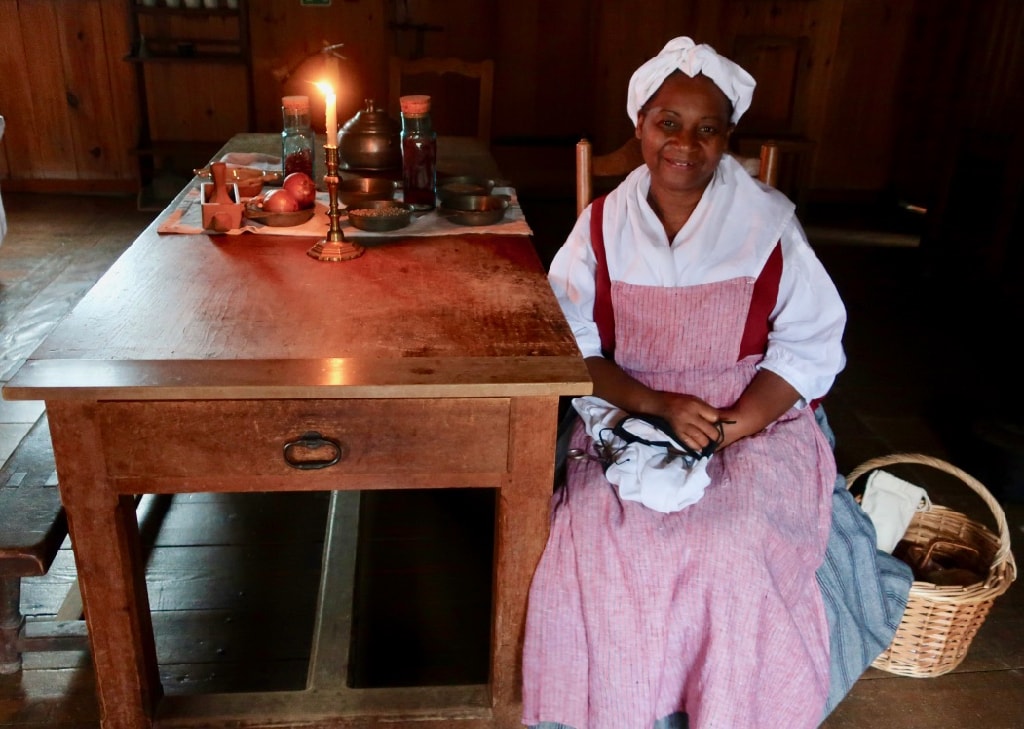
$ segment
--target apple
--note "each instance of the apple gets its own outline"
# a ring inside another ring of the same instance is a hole
[[[281,213],[282,212],[294,212],[300,209],[300,205],[294,196],[287,189],[282,188],[269,191],[264,196],[262,205],[262,209],[267,212]]]
[[[307,174],[303,172],[292,172],[283,179],[282,188],[290,193],[298,203],[301,209],[312,207],[315,203],[316,191],[316,185],[313,179]]]

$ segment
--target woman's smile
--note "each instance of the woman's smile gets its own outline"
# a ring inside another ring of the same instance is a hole
[[[727,145],[731,130],[729,101],[711,79],[700,75],[694,77],[678,72],[667,78],[658,91],[645,105],[638,116],[637,130],[645,160],[652,171],[652,188],[659,194],[699,194],[712,178]]]

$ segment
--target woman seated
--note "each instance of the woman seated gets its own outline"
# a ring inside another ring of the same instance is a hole
[[[845,362],[841,341],[847,315],[836,288],[810,247],[786,196],[757,182],[726,152],[730,135],[751,101],[755,82],[744,70],[709,47],[677,37],[632,75],[626,104],[646,163],[586,209],[552,263],[549,278],[588,365],[596,396],[576,402],[581,415],[570,444],[580,459],[570,461],[566,483],[554,495],[550,537],[531,586],[524,649],[524,724],[579,729],[649,729],[654,726],[793,728],[817,726],[825,715],[830,687],[829,624],[815,572],[824,562],[837,469],[829,444],[815,418],[812,405],[826,394]],[[680,498],[658,468],[624,467],[611,430],[627,413],[634,434],[655,428],[669,444],[676,482],[687,482],[688,494]],[[638,479],[627,488],[621,471]],[[646,487],[653,477],[661,493]]]

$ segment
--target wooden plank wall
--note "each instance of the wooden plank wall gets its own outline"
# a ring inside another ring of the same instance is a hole
[[[215,150],[229,137],[248,128],[248,67],[243,63],[188,63],[151,63],[140,66],[145,78],[147,117],[150,129],[150,138],[155,141],[194,140],[208,143]],[[243,48],[239,18],[230,16],[208,16],[199,12],[193,16],[186,12],[176,15],[139,15],[139,32],[146,40],[149,53],[172,53],[177,49],[160,44],[160,38],[188,39],[197,53],[207,50],[218,53],[238,52]]]
[[[338,120],[342,124],[360,109],[365,98],[373,98],[383,103],[386,89],[388,46],[386,3],[382,0],[358,0],[334,3],[323,7],[299,7],[298,1],[249,0],[250,32],[256,100],[256,131],[279,131],[281,126],[280,100],[283,95],[298,94],[310,96],[313,121],[323,132],[324,120],[323,96],[311,83],[318,81],[329,81],[333,75],[338,99]],[[319,52],[326,46],[344,43],[340,53],[346,58],[336,64],[327,63],[331,58]]]
[[[1024,137],[1019,128],[1024,109],[1024,4],[1016,0],[980,0],[966,12],[953,0],[937,0],[935,6],[921,11],[922,21],[947,28],[948,18],[961,27],[960,42],[941,47],[932,57],[938,61],[930,73],[924,68],[915,80],[931,91],[920,101],[914,121],[916,134],[903,135],[916,155],[901,170],[901,175],[931,176],[928,180],[908,180],[905,185],[927,187],[930,210],[925,242],[957,277],[960,292],[969,284],[976,287],[984,304],[978,314],[988,321],[997,310],[1001,325],[1012,331],[1019,330],[1024,310],[1021,278],[1024,271],[1024,248],[1020,245],[1024,230]]]
[[[496,59],[494,135],[497,142],[552,141],[569,144],[586,134],[600,151],[612,148],[632,132],[623,105],[632,71],[674,35],[689,34],[746,64],[760,81],[754,105],[738,129],[737,140],[750,154],[765,137],[784,138],[795,153],[791,175],[800,193],[814,199],[866,198],[886,193],[917,201],[934,199],[939,152],[948,148],[941,116],[954,111],[963,72],[956,50],[992,37],[994,57],[979,56],[995,76],[972,76],[971,104],[981,116],[999,117],[1024,62],[1003,37],[1017,29],[1013,0],[651,0],[640,5],[627,0],[518,0],[513,4],[470,0],[343,0],[326,7],[301,7],[298,0],[248,0],[256,131],[277,131],[282,94],[309,93],[315,121],[322,126],[322,102],[308,82],[333,74],[339,91],[339,119],[348,120],[369,97],[386,106],[387,56],[424,54]],[[139,129],[133,67],[121,60],[130,47],[127,0],[0,0],[0,79],[0,113],[7,117],[9,131],[0,149],[0,170],[5,187],[127,185],[137,175],[131,152]],[[156,132],[166,136],[224,137],[239,125],[238,78],[195,71],[182,77],[179,69],[148,69],[151,82],[174,88],[149,102]],[[332,68],[317,51],[328,43],[344,43],[344,59]]]
[[[138,120],[132,71],[121,59],[129,47],[126,6],[129,0],[1,0],[0,9],[0,77],[0,113],[5,117],[7,129],[0,152],[0,167],[6,179],[20,182],[23,189],[74,189],[78,180],[87,180],[92,190],[132,190],[136,164],[131,152]]]

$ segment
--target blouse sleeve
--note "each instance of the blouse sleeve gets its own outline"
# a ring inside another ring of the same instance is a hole
[[[776,373],[797,390],[803,401],[801,406],[826,394],[845,364],[842,337],[846,322],[846,310],[833,281],[811,248],[799,223],[794,219],[782,234],[783,269],[765,357],[758,366]]]
[[[549,268],[549,282],[574,335],[583,357],[601,356],[600,338],[593,314],[595,295],[595,277],[596,263],[590,241],[590,221],[591,209],[589,206],[579,217],[566,241],[555,255]]]

